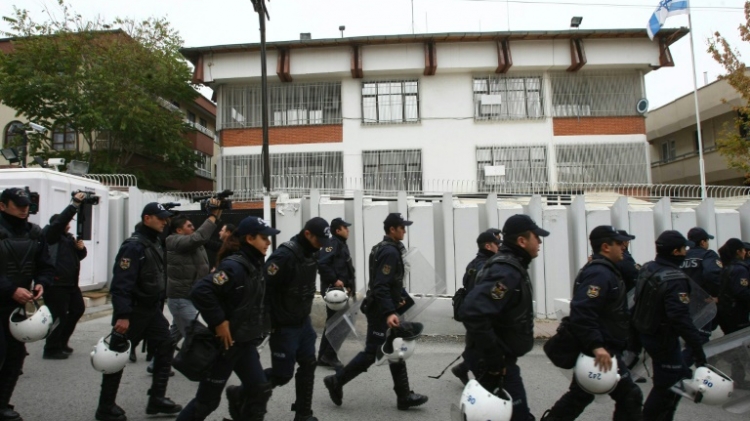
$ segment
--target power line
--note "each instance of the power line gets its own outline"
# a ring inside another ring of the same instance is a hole
[[[532,5],[563,5],[586,6],[608,7],[625,8],[633,8],[656,9],[657,5],[653,4],[649,5],[641,4],[626,4],[604,3],[589,3],[566,1],[543,1],[521,0],[456,0],[459,1],[481,2],[502,3],[514,3]],[[701,10],[722,11],[731,12],[744,10],[744,7],[716,6],[690,6],[691,10]]]

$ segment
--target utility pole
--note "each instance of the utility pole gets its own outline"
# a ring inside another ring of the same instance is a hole
[[[265,0],[251,0],[255,11],[259,14],[260,32],[261,58],[261,65],[262,117],[262,141],[263,183],[266,195],[270,194],[271,185],[270,178],[269,141],[268,114],[268,101],[267,78],[266,49],[266,19],[271,20],[265,5]]]

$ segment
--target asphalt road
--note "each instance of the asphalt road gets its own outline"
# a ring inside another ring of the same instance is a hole
[[[317,369],[313,410],[320,421],[337,420],[450,420],[450,406],[459,401],[462,384],[448,371],[440,380],[430,379],[427,375],[436,375],[461,352],[463,344],[454,338],[441,338],[421,341],[414,356],[408,362],[411,385],[416,392],[428,395],[430,399],[423,407],[398,412],[389,369],[375,366],[346,386],[343,406],[337,407],[331,402],[322,381],[324,376],[332,374],[331,370],[321,367]],[[76,352],[67,360],[55,361],[42,359],[43,342],[28,344],[28,356],[12,402],[26,421],[52,420],[61,421],[93,420],[98,398],[101,376],[91,368],[88,353],[97,340],[109,331],[109,317],[80,323],[70,343]],[[538,344],[529,355],[521,359],[520,364],[531,404],[532,412],[539,418],[567,388],[569,381],[562,372],[551,366]],[[147,373],[144,355],[139,353],[139,361],[126,367],[117,402],[127,413],[129,420],[166,419],[171,417],[146,416],[145,409],[150,378]],[[747,420],[747,415],[734,415],[717,408],[682,401],[675,420]],[[292,420],[295,414],[289,410],[294,398],[294,388],[292,383],[274,391],[265,420]],[[184,406],[194,395],[198,386],[177,373],[170,382],[167,395]],[[586,421],[611,419],[614,404],[608,397],[598,398],[579,419]],[[219,420],[228,415],[225,400],[209,420]],[[263,366],[271,364],[267,348],[262,354]],[[651,386],[641,385],[646,396]],[[239,384],[234,376],[228,384]]]

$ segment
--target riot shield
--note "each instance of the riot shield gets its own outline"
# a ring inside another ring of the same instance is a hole
[[[731,399],[722,406],[727,412],[739,414],[750,412],[750,385],[748,371],[750,367],[750,327],[749,327],[711,341],[703,347],[710,364],[727,373],[734,382],[734,391]]]
[[[415,303],[399,317],[403,321],[412,321],[440,296],[446,293],[446,283],[444,277],[438,274],[432,266],[416,248],[411,248],[403,257],[409,280],[409,289],[415,293],[408,294]],[[326,323],[326,336],[342,362],[346,363],[364,348],[367,330],[366,317],[360,317],[363,299],[355,301],[350,300],[348,308],[340,311]],[[362,299],[365,294],[364,290],[358,294]]]

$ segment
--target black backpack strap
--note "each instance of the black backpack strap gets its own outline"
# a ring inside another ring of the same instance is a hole
[[[294,254],[296,258],[300,260],[304,260],[304,254],[300,246],[297,242],[293,241],[287,241],[283,243],[280,245],[291,250]]]
[[[232,254],[223,260],[229,260],[234,261],[242,265],[245,270],[247,273],[251,273],[254,271],[254,267],[244,256],[236,254]]]

